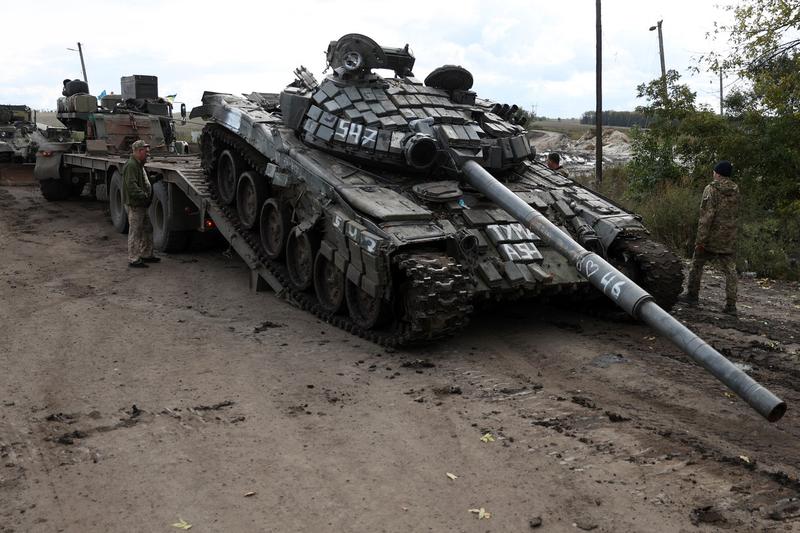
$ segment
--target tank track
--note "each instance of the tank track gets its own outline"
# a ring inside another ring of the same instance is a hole
[[[675,304],[682,289],[684,279],[683,266],[679,258],[665,246],[646,237],[637,235],[623,237],[615,246],[617,253],[630,254],[640,270],[641,278],[639,282],[642,287],[651,294],[659,305],[666,310],[670,310]]]
[[[213,200],[235,228],[239,236],[257,252],[259,261],[274,275],[285,289],[285,297],[300,308],[310,312],[325,322],[377,344],[388,347],[408,346],[450,337],[465,327],[472,311],[469,277],[462,266],[445,254],[402,254],[395,258],[395,263],[409,285],[411,298],[407,303],[409,322],[394,320],[387,328],[372,330],[362,328],[346,315],[332,314],[322,309],[313,295],[296,290],[291,286],[285,266],[281,262],[269,259],[266,255],[256,232],[245,229],[240,223],[236,209],[219,201],[216,185],[212,180],[214,159],[203,155],[203,164],[206,178]],[[265,156],[222,127],[211,125],[204,129],[202,143],[216,152],[225,148],[233,150],[252,168],[264,174],[268,161]]]

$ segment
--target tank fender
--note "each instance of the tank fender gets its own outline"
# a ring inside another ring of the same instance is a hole
[[[607,251],[620,234],[631,229],[646,233],[640,222],[638,222],[633,216],[625,215],[620,216],[616,216],[600,218],[595,222],[593,227],[603,247],[603,249]]]

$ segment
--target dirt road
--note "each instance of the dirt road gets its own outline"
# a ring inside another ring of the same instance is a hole
[[[519,305],[476,317],[471,328],[452,341],[413,351],[388,351],[323,323],[268,293],[249,293],[244,264],[217,249],[170,256],[147,271],[126,268],[124,236],[114,233],[101,204],[85,199],[50,205],[33,188],[0,188],[0,532],[170,532],[182,520],[196,532],[305,531],[391,532],[642,531],[800,531],[800,425],[799,286],[743,279],[739,321],[717,313],[711,299],[722,300],[719,279],[708,275],[700,310],[677,310],[675,314],[789,403],[789,413],[777,424],[767,423],[668,343],[618,315],[600,319],[565,308]]]

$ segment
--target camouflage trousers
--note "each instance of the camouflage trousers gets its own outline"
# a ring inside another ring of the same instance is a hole
[[[721,269],[725,277],[726,305],[731,307],[735,307],[737,298],[738,281],[735,262],[735,258],[733,254],[719,254],[705,251],[701,252],[695,251],[692,260],[689,275],[687,291],[688,296],[696,299],[699,293],[703,268],[707,262],[713,262]]]
[[[133,262],[139,259],[147,257],[153,257],[153,229],[148,214],[148,209],[145,207],[135,207],[127,206],[128,214],[129,227],[128,238],[128,248],[129,262]]]

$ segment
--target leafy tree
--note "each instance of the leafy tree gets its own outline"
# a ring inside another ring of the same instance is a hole
[[[736,5],[726,6],[725,9],[734,15],[734,23],[727,25],[715,25],[713,39],[720,39],[727,35],[729,49],[725,54],[712,53],[699,59],[715,71],[722,69],[727,72],[733,71],[743,78],[751,82],[754,99],[752,103],[765,113],[784,116],[800,114],[800,39],[796,38],[800,26],[800,4],[795,0],[746,0]]]
[[[729,34],[729,51],[726,55],[711,54],[701,59],[712,70],[734,71],[748,84],[729,94],[725,101],[726,116],[717,115],[709,108],[697,105],[694,95],[675,72],[668,73],[666,97],[661,78],[639,86],[637,95],[647,101],[638,109],[652,118],[649,129],[634,134],[634,157],[629,166],[629,193],[640,198],[661,194],[675,186],[693,188],[695,196],[709,180],[713,162],[722,159],[732,160],[742,195],[741,227],[739,250],[739,267],[771,276],[797,278],[800,274],[800,145],[796,140],[800,125],[800,39],[795,39],[800,29],[800,3],[780,0],[744,0],[737,5],[726,8],[734,14],[734,24],[716,27],[716,39]]]
[[[669,70],[666,75],[667,89],[665,94],[663,78],[659,78],[637,86],[637,97],[646,99],[648,104],[637,107],[636,111],[648,119],[650,127],[646,130],[634,129],[632,133],[632,160],[629,166],[631,187],[638,193],[645,192],[661,181],[673,181],[687,173],[692,162],[684,157],[676,157],[676,147],[681,143],[690,147],[692,135],[683,128],[684,120],[698,112],[696,105],[696,95],[686,84],[680,84],[680,74],[674,70]]]

